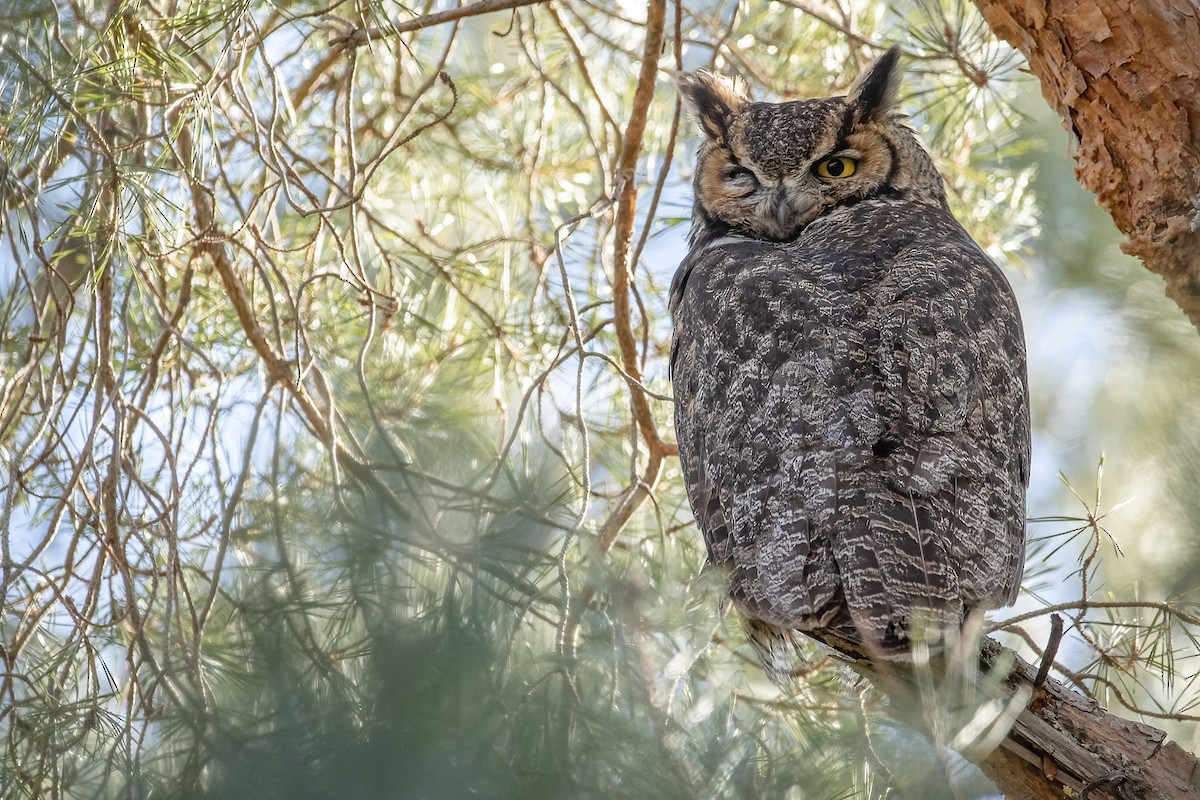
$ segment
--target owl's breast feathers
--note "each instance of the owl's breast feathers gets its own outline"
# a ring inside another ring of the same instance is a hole
[[[745,615],[777,626],[867,639],[887,653],[903,651],[914,615],[946,623],[973,607],[1011,604],[1019,585],[1024,553],[1024,499],[1029,467],[1029,425],[1024,346],[1017,304],[1003,275],[941,205],[880,201],[840,209],[808,226],[795,241],[783,244],[728,236],[697,244],[675,273],[670,302],[675,331],[671,356],[680,452],[691,502],[713,562],[730,570],[730,593]]]

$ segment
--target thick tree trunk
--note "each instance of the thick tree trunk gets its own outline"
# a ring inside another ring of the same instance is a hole
[[[994,32],[1024,53],[1047,98],[1079,141],[1076,172],[1080,183],[1091,191],[1127,238],[1122,247],[1167,281],[1167,293],[1200,328],[1200,128],[1200,6],[1193,0],[975,0]]]

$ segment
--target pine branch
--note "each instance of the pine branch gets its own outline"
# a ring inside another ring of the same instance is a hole
[[[1038,688],[1033,668],[1012,654],[1018,667],[1009,681],[1015,692],[1030,692],[1033,700],[1016,721],[1003,747],[978,763],[1009,797],[1019,797],[1016,787],[1025,782],[1037,787],[1036,777],[1045,789],[1045,797],[1059,796],[1056,786],[1066,786],[1094,797],[1149,797],[1171,800],[1195,797],[1200,761],[1173,742],[1168,742],[1164,731],[1111,714],[1095,701],[1083,697],[1052,677]],[[1021,759],[1023,769],[1015,774],[1009,753]]]

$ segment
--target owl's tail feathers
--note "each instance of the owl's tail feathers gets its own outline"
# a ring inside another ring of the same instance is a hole
[[[868,491],[870,540],[877,558],[886,594],[890,601],[892,622],[903,629],[902,636],[920,634],[922,629],[936,630],[963,622],[962,594],[953,558],[945,549],[944,538],[951,524],[946,514],[939,513],[942,509],[926,500],[917,503],[911,493],[899,491],[887,486],[877,486]]]
[[[943,628],[960,625],[963,619],[963,607],[957,580],[938,536],[936,521],[909,497],[885,485],[865,485],[851,491],[848,485],[838,511],[839,523],[832,533],[836,563],[841,585],[841,609],[832,625],[824,621],[806,632],[851,657],[865,656],[885,660],[909,658],[912,637],[937,638]]]
[[[748,640],[754,649],[767,676],[776,686],[785,689],[796,680],[813,672],[813,667],[808,654],[811,648],[807,648],[799,633],[743,614],[741,618],[743,628]]]

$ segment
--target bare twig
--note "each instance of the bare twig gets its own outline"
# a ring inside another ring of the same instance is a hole
[[[549,2],[549,0],[481,0],[477,3],[398,22],[386,29],[373,28],[357,29],[343,36],[333,38],[330,43],[336,47],[358,47],[384,38],[389,35],[406,33],[465,18],[498,11],[509,10]]]

